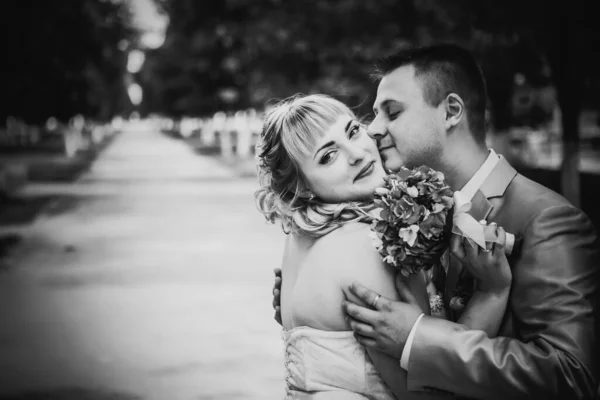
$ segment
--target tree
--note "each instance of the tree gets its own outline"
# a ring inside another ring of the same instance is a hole
[[[358,113],[370,113],[375,86],[368,77],[373,61],[401,46],[429,44],[442,41],[458,43],[472,50],[480,63],[487,79],[492,115],[497,129],[506,129],[514,123],[510,109],[515,73],[524,74],[530,82],[539,85],[554,84],[562,114],[564,153],[562,173],[563,193],[575,204],[579,204],[578,161],[578,117],[584,101],[597,98],[589,88],[600,87],[597,77],[600,43],[598,31],[592,21],[591,0],[575,0],[566,4],[534,0],[526,2],[511,0],[501,2],[489,0],[381,0],[377,2],[354,0],[227,0],[205,4],[190,0],[162,0],[171,20],[165,45],[150,57],[144,79],[155,100],[154,110],[162,109],[174,115],[209,113],[221,109],[255,106],[299,92],[322,92],[334,95],[357,109]],[[224,102],[222,93],[237,93]]]
[[[381,0],[377,5],[356,0],[331,1],[249,0],[228,0],[217,3],[202,4],[191,0],[167,0],[160,3],[171,18],[164,46],[150,55],[142,74],[146,92],[151,92],[155,103],[148,109],[176,115],[188,114],[195,115],[251,106],[260,107],[266,102],[300,92],[325,92],[340,98],[363,112],[370,111],[374,86],[369,78],[369,71],[375,58],[399,45],[407,44],[405,38],[412,37],[412,23],[398,24],[397,15],[402,15],[410,22],[415,11],[412,1]],[[223,93],[237,93],[236,97],[223,100]]]
[[[41,123],[51,116],[65,120],[76,114],[106,119],[117,113],[126,101],[126,90],[123,80],[126,64],[126,55],[119,47],[123,48],[123,42],[135,40],[135,33],[129,22],[128,10],[121,2],[94,0],[65,0],[58,2],[50,2],[42,0],[8,0],[0,4],[0,16],[6,35],[5,61],[10,72],[2,75],[4,89],[8,99],[7,106],[2,109],[2,119],[10,115],[21,118],[30,123]]]
[[[531,80],[548,78],[556,88],[562,117],[563,161],[561,172],[561,185],[563,194],[575,205],[580,205],[579,152],[579,116],[586,98],[596,98],[586,94],[586,86],[598,85],[597,71],[600,66],[600,31],[595,23],[591,0],[573,0],[567,4],[537,0],[525,2],[510,0],[499,2],[488,0],[463,0],[450,3],[437,0],[427,0],[421,5],[442,19],[450,12],[456,17],[454,31],[470,32],[470,47],[482,56],[492,101],[497,120],[502,123],[502,111],[506,100],[505,91],[508,75],[496,66],[490,67],[489,61],[502,63],[511,74],[519,70],[527,74]],[[495,51],[505,55],[503,59],[488,56]],[[550,74],[545,76],[545,67],[549,67]]]

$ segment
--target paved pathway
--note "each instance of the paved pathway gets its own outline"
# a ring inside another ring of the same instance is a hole
[[[25,195],[60,193],[65,197],[47,208],[31,227],[0,227],[0,233],[19,232],[25,239],[8,257],[8,270],[0,273],[0,396],[41,390],[62,399],[275,399],[283,397],[282,348],[278,326],[272,319],[271,301],[272,271],[280,259],[284,236],[276,226],[266,225],[254,206],[253,193],[257,185],[254,179],[237,179],[213,160],[195,154],[184,143],[144,128],[123,132],[78,182],[67,185],[29,185]]]

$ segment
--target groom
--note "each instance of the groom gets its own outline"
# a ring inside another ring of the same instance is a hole
[[[486,147],[485,134],[486,87],[481,71],[470,53],[456,46],[442,45],[402,51],[384,60],[378,67],[379,86],[374,106],[375,118],[367,132],[378,141],[382,157],[388,170],[425,165],[443,172],[452,189],[461,191],[472,203],[471,215],[476,219],[496,223],[522,239],[513,256],[509,257],[513,276],[510,300],[497,338],[488,338],[484,332],[469,329],[453,322],[424,315],[417,305],[380,298],[376,302],[377,293],[356,283],[350,289],[367,304],[375,304],[375,311],[347,301],[344,306],[357,339],[363,344],[398,358],[408,377],[408,389],[418,391],[433,388],[451,392],[457,395],[485,399],[549,398],[562,399],[590,399],[596,396],[598,385],[598,306],[600,261],[595,231],[587,216],[559,195],[519,174],[502,158]],[[461,270],[459,261],[452,257],[446,274],[445,299],[447,305]]]
[[[496,223],[522,239],[509,259],[513,276],[510,300],[497,338],[488,338],[483,331],[470,330],[459,324],[425,315],[414,303],[390,301],[356,282],[350,289],[367,304],[375,304],[374,310],[347,301],[344,305],[352,328],[361,343],[397,358],[408,375],[408,389],[416,391],[443,390],[462,396],[484,399],[550,398],[555,399],[589,399],[595,397],[598,386],[598,305],[600,264],[595,230],[586,215],[556,193],[520,175],[500,156],[485,146],[486,87],[481,71],[470,53],[452,44],[405,50],[385,59],[378,67],[380,81],[374,106],[375,118],[369,128],[369,134],[378,141],[381,156],[389,170],[426,165],[443,172],[450,186],[472,201],[471,213],[475,219]],[[462,268],[459,261],[451,257],[445,279],[445,303],[451,298]],[[277,319],[280,278],[276,277],[274,304]]]

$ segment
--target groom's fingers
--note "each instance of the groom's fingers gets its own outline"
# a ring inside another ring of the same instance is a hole
[[[274,269],[275,279],[273,289],[281,289],[282,275],[281,269],[277,268]]]
[[[378,309],[382,309],[383,304],[388,302],[388,299],[380,295],[374,291],[363,286],[358,283],[354,282],[350,287],[350,291],[366,304],[372,306],[375,300],[377,299],[376,305],[374,308]]]
[[[348,318],[348,322],[352,331],[366,337],[374,338],[376,334],[372,326],[367,324],[362,323],[352,318]]]
[[[357,341],[358,342],[364,346],[370,348],[376,348],[377,344],[375,340],[371,338],[363,336],[357,333],[354,333],[354,336]]]
[[[275,313],[274,318],[281,326],[282,324],[282,322],[280,308],[278,305],[276,308],[275,306]]]
[[[373,326],[377,323],[378,319],[378,312],[355,304],[347,301],[343,301],[343,306],[347,314],[351,317],[358,321],[366,323]]]

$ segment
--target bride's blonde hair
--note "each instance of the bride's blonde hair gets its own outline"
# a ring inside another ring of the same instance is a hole
[[[280,220],[285,233],[291,232],[316,237],[322,236],[349,222],[370,222],[372,219],[368,213],[372,208],[372,201],[352,201],[336,203],[326,203],[307,195],[307,185],[299,165],[300,157],[310,153],[316,143],[316,139],[332,126],[340,116],[347,115],[355,119],[354,114],[347,106],[335,99],[326,95],[317,94],[308,96],[296,95],[280,102],[267,112],[257,150],[259,180],[261,188],[255,194],[258,209],[270,223]]]

